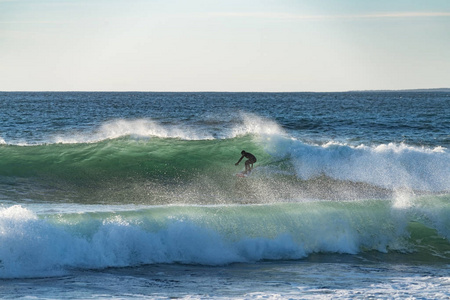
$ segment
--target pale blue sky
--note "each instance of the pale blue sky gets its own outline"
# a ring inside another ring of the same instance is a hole
[[[329,91],[430,88],[450,87],[450,0],[380,0],[376,1],[354,0],[290,0],[242,0],[238,1],[194,0],[177,1],[173,0],[85,0],[81,1],[59,0],[0,0],[0,91],[109,91]]]

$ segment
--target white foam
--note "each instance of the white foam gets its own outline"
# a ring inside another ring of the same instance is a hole
[[[149,138],[153,137],[168,138],[177,138],[187,140],[196,140],[213,139],[213,136],[207,133],[197,131],[192,128],[185,126],[169,125],[163,126],[157,122],[150,119],[140,119],[132,120],[118,119],[104,123],[97,129],[92,132],[77,132],[69,134],[64,134],[54,137],[52,142],[57,143],[89,143],[129,136]]]
[[[229,136],[231,138],[248,134],[265,135],[286,135],[286,133],[280,125],[273,121],[269,119],[258,116],[254,114],[246,113],[240,113],[241,122],[233,128]]]
[[[19,205],[15,205],[8,207],[4,208],[0,208],[0,220],[2,220],[3,224],[6,222],[11,223],[9,222],[21,221],[36,220],[37,216],[31,211]]]
[[[408,189],[438,192],[450,190],[450,154],[447,149],[440,147],[432,148],[418,147],[402,144],[396,144],[392,143],[374,146],[367,146],[363,145],[355,146],[332,142],[322,145],[314,145],[306,144],[296,139],[277,136],[277,137],[265,141],[265,148],[271,155],[290,159],[294,166],[296,175],[305,180],[324,175],[340,180],[359,182],[364,182],[390,189]]]
[[[394,191],[393,204],[393,208],[398,209],[407,209],[412,207],[413,203],[412,199],[414,195],[414,192],[410,190],[400,189],[395,189]]]

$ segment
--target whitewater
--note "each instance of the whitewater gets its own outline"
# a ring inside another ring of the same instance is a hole
[[[357,92],[347,93],[0,93],[0,274],[3,298],[140,298],[297,298],[301,299],[332,298],[450,298],[450,151],[450,95],[442,92]],[[259,158],[252,173],[246,178],[235,177],[244,167],[234,165],[243,149]]]

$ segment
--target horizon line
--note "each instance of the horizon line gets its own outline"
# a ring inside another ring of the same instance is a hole
[[[83,93],[338,93],[361,92],[418,92],[425,91],[446,92],[450,92],[450,88],[417,88],[415,89],[379,89],[357,90],[329,91],[206,91],[177,91],[137,90],[21,90],[16,90],[0,91],[0,93],[78,93],[76,92]]]

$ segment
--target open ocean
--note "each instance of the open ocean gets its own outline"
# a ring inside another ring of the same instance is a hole
[[[180,93],[0,92],[0,299],[54,299],[287,299],[450,299],[450,91],[400,91],[395,92],[297,93]],[[242,149],[252,153],[259,159],[251,175],[245,178],[234,176],[244,169],[244,161],[236,167]]]

